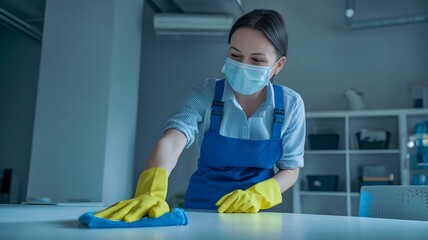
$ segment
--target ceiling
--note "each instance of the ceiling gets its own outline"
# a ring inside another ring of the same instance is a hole
[[[236,18],[244,13],[244,7],[240,0],[146,0],[156,12],[193,13],[227,14]],[[0,8],[29,24],[41,32],[43,32],[43,23],[46,0],[0,0]]]
[[[169,13],[185,13],[226,14],[231,16],[236,19],[244,13],[246,12],[245,6],[242,2],[242,0],[145,0],[156,12]],[[8,27],[4,19],[1,18],[3,10],[12,15],[18,18],[38,31],[40,36],[43,31],[43,23],[46,1],[47,0],[0,0],[0,24]],[[372,27],[381,27],[383,22],[385,26],[390,25],[395,25],[422,22],[428,21],[428,14],[416,15],[408,17],[400,18],[371,21],[356,21],[352,22],[352,27],[359,25],[364,25],[363,28]],[[352,5],[352,11],[355,0],[344,0],[347,5]],[[348,24],[351,22],[352,16],[348,18]]]
[[[154,10],[158,12],[173,13],[195,13],[202,14],[200,13],[209,14],[226,14],[231,16],[235,18],[235,19],[245,13],[244,6],[241,0],[148,0]]]
[[[43,26],[44,12],[45,8],[46,0],[0,0],[0,8],[19,18],[37,29],[42,33]]]

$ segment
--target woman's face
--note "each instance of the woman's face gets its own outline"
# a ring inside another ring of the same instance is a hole
[[[284,56],[278,59],[277,51],[268,39],[260,32],[254,29],[246,28],[239,28],[232,34],[230,42],[230,46],[228,54],[228,57],[234,60],[242,63],[260,66],[267,66],[274,67],[271,71],[271,76],[278,73],[281,69],[285,62],[285,58]]]

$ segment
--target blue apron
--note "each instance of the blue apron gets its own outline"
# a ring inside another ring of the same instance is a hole
[[[283,92],[281,87],[277,85],[273,85],[274,89],[275,102],[274,119],[271,139],[265,140],[250,140],[225,137],[219,134],[223,105],[222,99],[225,80],[221,80],[216,83],[215,94],[212,107],[210,128],[204,135],[201,147],[200,158],[198,162],[198,168],[191,177],[184,201],[184,207],[192,209],[217,209],[215,204],[221,197],[230,192],[239,189],[244,190],[255,184],[270,178],[274,175],[273,167],[276,162],[282,157],[283,147],[281,136],[281,128],[284,115],[284,111]]]

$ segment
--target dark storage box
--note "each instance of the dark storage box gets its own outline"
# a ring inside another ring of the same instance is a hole
[[[360,138],[360,133],[359,131],[356,135],[358,142],[359,149],[388,149],[389,147],[389,145],[391,134],[390,132],[386,132],[386,140],[384,141],[367,141],[363,140],[363,142]]]
[[[386,166],[384,165],[374,164],[370,164],[368,165],[361,165],[359,168],[360,174],[359,174],[361,178],[366,177],[387,177],[391,174],[389,174]]]
[[[312,191],[335,191],[337,190],[338,176],[336,175],[307,175],[308,185],[309,190]]]
[[[312,150],[333,150],[338,149],[338,145],[339,135],[337,134],[309,134],[308,137],[311,151]]]

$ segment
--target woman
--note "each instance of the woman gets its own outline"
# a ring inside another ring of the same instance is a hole
[[[274,78],[282,69],[286,61],[288,38],[281,15],[271,10],[254,10],[238,19],[230,30],[229,37],[230,48],[222,71],[225,75],[225,80],[209,79],[195,86],[185,97],[179,106],[177,113],[168,120],[164,133],[148,157],[146,168],[140,177],[134,198],[120,202],[95,215],[113,220],[135,221],[147,215],[156,218],[170,211],[166,199],[168,176],[175,166],[184,148],[188,148],[197,138],[197,143],[200,148],[200,157],[197,170],[192,176],[185,196],[185,208],[202,209],[216,209],[220,212],[237,213],[255,213],[262,209],[268,209],[282,202],[282,193],[291,187],[298,178],[299,168],[303,167],[303,161],[305,134],[305,125],[304,104],[299,94],[288,88],[272,84]],[[275,173],[273,169],[275,164],[279,170]]]

